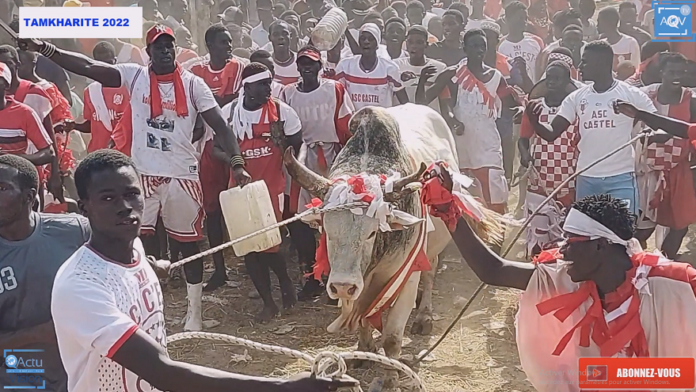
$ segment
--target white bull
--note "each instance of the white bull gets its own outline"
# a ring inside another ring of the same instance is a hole
[[[335,160],[327,179],[314,174],[298,162],[287,151],[285,156],[288,173],[304,188],[314,195],[323,199],[328,198],[336,185],[335,180],[363,173],[378,175],[398,171],[406,178],[395,186],[392,199],[399,210],[408,213],[389,217],[388,223],[393,231],[380,231],[378,220],[364,215],[357,215],[348,210],[330,211],[323,215],[323,227],[326,234],[329,263],[331,268],[327,284],[329,296],[342,301],[342,313],[328,328],[329,332],[359,329],[359,351],[376,351],[372,328],[363,317],[371,305],[399,270],[418,239],[419,224],[425,225],[424,220],[413,219],[422,217],[421,202],[417,194],[408,194],[404,185],[416,180],[420,174],[419,165],[440,160],[447,162],[452,168],[459,168],[454,139],[447,124],[439,114],[427,106],[408,104],[386,109],[374,107],[363,108],[352,117],[350,125],[353,136]],[[424,249],[432,269],[423,275],[423,294],[413,330],[419,333],[430,333],[432,329],[432,288],[439,255],[451,238],[446,225],[438,218],[433,218]],[[383,347],[387,356],[399,359],[404,330],[416,299],[421,272],[415,272],[408,279],[390,310],[383,326]],[[395,387],[399,381],[395,372],[389,372],[385,387]]]

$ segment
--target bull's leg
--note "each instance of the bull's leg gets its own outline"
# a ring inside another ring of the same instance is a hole
[[[438,268],[439,260],[437,255],[430,261],[431,265],[431,270],[421,273],[422,288],[422,292],[416,316],[411,329],[411,334],[426,335],[430,335],[433,329],[432,306],[432,292],[435,276]]]
[[[386,356],[395,359],[399,359],[401,354],[402,342],[405,327],[415,303],[421,273],[417,272],[412,274],[400,293],[398,298],[394,305],[390,310],[383,330],[383,346]],[[390,368],[385,371],[385,376],[383,386],[387,389],[399,388],[399,372]]]
[[[358,351],[377,353],[377,348],[372,334],[374,329],[370,324],[364,326],[362,325],[358,327]],[[356,368],[367,367],[371,362],[359,360],[355,360],[350,363],[351,367]]]

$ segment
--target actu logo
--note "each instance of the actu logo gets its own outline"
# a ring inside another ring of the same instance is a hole
[[[10,368],[15,368],[17,367],[18,361],[17,357],[13,355],[10,355],[5,358],[5,364]]]
[[[605,365],[588,365],[586,369],[587,379],[589,381],[608,381],[608,367]]]

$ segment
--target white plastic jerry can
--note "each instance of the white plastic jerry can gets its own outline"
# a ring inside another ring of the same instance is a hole
[[[242,188],[236,187],[221,192],[219,197],[223,214],[230,238],[234,240],[277,223],[269,192],[265,182],[261,180],[250,183]],[[233,245],[236,255],[241,257],[251,252],[261,252],[281,244],[282,240],[279,229],[276,228]]]

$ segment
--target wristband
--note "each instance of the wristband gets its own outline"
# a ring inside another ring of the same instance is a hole
[[[239,155],[235,155],[230,158],[230,162],[229,162],[232,168],[237,167],[235,166],[240,166],[244,167],[245,163],[244,159]]]
[[[43,42],[42,46],[39,51],[39,53],[45,57],[49,58],[53,56],[56,52],[57,49],[55,45],[52,44],[47,42]]]

